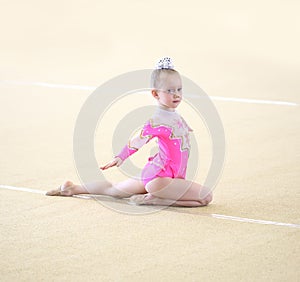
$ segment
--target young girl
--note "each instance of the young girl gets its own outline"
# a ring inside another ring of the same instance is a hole
[[[70,196],[78,194],[95,194],[108,195],[113,197],[124,198],[130,197],[131,202],[138,204],[185,206],[204,206],[209,204],[212,200],[212,193],[206,188],[199,184],[185,179],[187,165],[190,148],[189,133],[191,130],[183,118],[175,111],[182,99],[182,84],[180,74],[175,70],[170,58],[167,57],[160,60],[152,74],[151,80],[152,96],[157,100],[158,106],[156,111],[150,120],[148,120],[138,136],[133,137],[117,156],[113,158],[110,162],[100,168],[104,170],[115,166],[119,167],[126,159],[154,137],[158,139],[159,152],[154,156],[149,158],[148,162],[142,171],[141,180],[133,179],[129,179],[119,183],[113,184],[107,181],[96,182],[83,185],[76,185],[69,181],[66,182],[57,189],[47,192],[47,196]]]

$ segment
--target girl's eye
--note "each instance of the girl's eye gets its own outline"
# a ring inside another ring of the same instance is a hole
[[[173,94],[172,95],[176,93],[176,92],[181,93],[182,92],[182,88],[177,88],[179,89],[169,89],[165,91],[169,94]]]

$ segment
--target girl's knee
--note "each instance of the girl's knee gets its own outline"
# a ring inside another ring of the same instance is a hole
[[[150,192],[150,194],[155,192],[156,189],[154,188],[157,187],[156,183],[158,182],[154,180],[156,179],[152,180],[145,185],[145,189],[149,194]]]
[[[154,193],[158,192],[167,186],[168,186],[169,183],[166,180],[166,179],[158,177],[152,180],[145,185],[145,189],[148,193],[152,194],[156,194]]]
[[[204,198],[200,200],[201,203],[206,206],[210,203],[212,202],[213,198],[213,196],[211,192],[209,192]]]

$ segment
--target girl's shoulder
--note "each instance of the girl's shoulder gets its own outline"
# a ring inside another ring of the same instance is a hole
[[[192,132],[193,130],[188,124],[182,116],[181,119],[184,125],[188,130],[188,131]]]
[[[188,131],[193,131],[182,116],[177,112],[175,111],[170,111],[164,110],[159,108],[154,114],[150,120],[149,123],[150,125],[155,127],[160,126],[166,126],[174,129],[179,128],[181,128]]]
[[[151,118],[151,120],[152,124],[156,126],[161,125],[170,125],[176,120],[180,118],[180,116],[177,112],[173,112],[161,109],[162,108],[158,108]]]

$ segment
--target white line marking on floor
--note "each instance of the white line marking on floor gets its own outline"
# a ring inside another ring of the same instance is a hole
[[[300,225],[298,224],[286,223],[271,221],[265,220],[259,220],[247,218],[238,217],[225,215],[219,214],[210,214],[211,217],[220,219],[224,219],[234,221],[245,222],[250,223],[254,223],[266,225],[273,225],[289,227],[296,228],[300,228]]]
[[[203,214],[205,215],[214,218],[228,220],[233,221],[237,221],[247,223],[253,223],[265,225],[271,225],[288,227],[293,228],[300,228],[300,224],[286,223],[272,221],[264,220],[258,220],[254,219],[231,216],[219,214]],[[33,189],[24,187],[17,187],[5,185],[0,185],[0,189],[3,189],[17,191],[41,194],[45,195],[46,191],[42,191],[37,189]],[[75,195],[76,198],[89,199],[93,198],[93,196],[83,195]]]
[[[52,88],[66,89],[83,90],[93,91],[97,88],[94,86],[88,86],[72,84],[60,84],[41,82],[31,82],[13,81],[0,81],[0,84],[16,85],[23,86],[34,86]]]
[[[293,102],[267,100],[250,99],[242,98],[226,97],[212,96],[210,97],[214,100],[218,100],[228,102],[238,102],[242,103],[259,104],[270,104],[275,105],[292,106],[298,106],[298,104]]]
[[[34,189],[23,187],[17,187],[5,185],[0,185],[0,188],[3,189],[18,191],[34,193],[41,194],[45,195],[46,191],[42,191],[40,190]]]
[[[34,86],[51,88],[66,89],[82,90],[87,91],[94,91],[97,87],[93,86],[89,86],[72,84],[60,84],[41,82],[33,82],[11,81],[0,81],[0,84],[16,85],[27,86]],[[248,103],[253,104],[267,104],[271,105],[292,106],[299,106],[299,104],[292,102],[283,101],[269,100],[250,99],[244,98],[227,97],[215,96],[211,96],[209,97],[213,100],[228,102]],[[189,94],[187,97],[200,97],[197,95]]]

